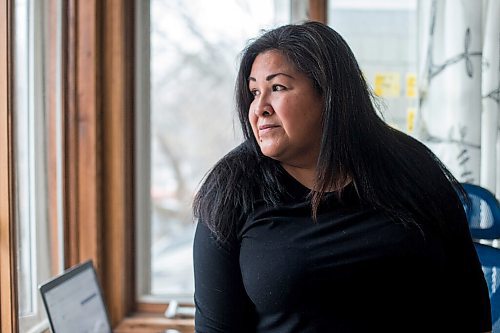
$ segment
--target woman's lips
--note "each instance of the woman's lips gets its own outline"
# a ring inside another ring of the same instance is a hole
[[[267,131],[272,129],[275,128],[279,127],[278,125],[270,124],[266,124],[262,125],[259,125],[258,127],[259,131]]]

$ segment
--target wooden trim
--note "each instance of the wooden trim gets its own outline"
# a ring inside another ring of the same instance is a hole
[[[165,303],[153,303],[139,302],[137,305],[136,311],[139,312],[154,314],[164,314],[169,304]]]
[[[62,194],[63,198],[64,252],[64,268],[69,267],[78,262],[78,255],[79,241],[77,229],[78,223],[78,183],[77,179],[78,171],[78,163],[77,159],[78,155],[78,133],[75,119],[78,119],[77,108],[77,96],[76,91],[77,73],[76,69],[77,51],[77,11],[76,0],[63,1],[62,18],[62,49],[64,53],[61,60],[63,82],[61,87],[62,93],[62,101],[63,109],[61,113],[63,155],[62,159],[63,163],[63,175]]]
[[[69,267],[87,259],[92,259],[97,270],[113,327],[133,310],[135,293],[134,276],[134,259],[133,148],[133,100],[134,96],[133,73],[133,28],[133,0],[84,0],[63,0],[65,17],[63,23],[64,77],[63,84],[64,108],[64,178],[63,185],[65,233],[65,266]]]
[[[14,212],[14,167],[13,158],[14,154],[13,111],[13,39],[13,2],[9,0],[0,0],[0,331],[5,332],[16,332],[18,328],[17,274],[15,225]]]
[[[103,200],[106,205],[104,212],[104,258],[105,262],[103,283],[106,297],[108,302],[111,320],[113,327],[133,310],[135,291],[134,241],[133,237],[134,215],[133,153],[134,131],[133,113],[134,97],[133,71],[134,67],[133,37],[134,33],[134,2],[127,0],[110,0],[105,2],[103,10],[103,43],[105,47],[103,57],[104,62],[103,73],[103,121],[104,129],[103,138],[105,154],[103,156],[103,170],[105,185],[103,189]]]
[[[76,122],[72,127],[77,129],[78,140],[77,149],[78,170],[77,174],[78,188],[78,211],[77,215],[78,223],[78,237],[79,241],[78,256],[79,262],[89,259],[92,259],[97,270],[101,272],[102,258],[100,250],[101,244],[101,184],[100,180],[101,172],[100,148],[101,148],[100,128],[101,108],[100,69],[99,39],[100,35],[99,0],[77,1],[77,45],[78,53],[76,59],[77,80],[76,84],[77,100],[76,98],[77,118],[70,119]]]
[[[179,331],[182,333],[194,333],[194,319],[168,319],[161,315],[154,315],[141,313],[137,313],[132,316],[127,318],[120,323],[114,330],[115,333],[133,333],[137,332],[148,333],[152,333],[163,332],[168,329],[174,329]]]
[[[66,249],[65,266],[69,267],[91,258],[97,270],[98,276],[102,279],[102,222],[102,190],[101,149],[102,145],[101,134],[101,90],[100,25],[101,1],[95,0],[78,1],[68,0],[66,15],[67,32],[64,42],[67,49],[64,74],[66,79],[63,91],[66,96],[64,112],[64,164],[65,242]]]
[[[321,22],[326,24],[327,22],[327,1],[329,0],[309,0],[309,14],[308,16],[309,20]]]

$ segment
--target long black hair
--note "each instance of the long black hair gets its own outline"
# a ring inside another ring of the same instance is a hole
[[[270,205],[277,204],[282,190],[276,176],[280,171],[278,163],[262,155],[248,119],[248,111],[253,98],[247,84],[252,65],[257,55],[270,50],[277,50],[312,80],[314,87],[324,100],[321,147],[317,164],[315,185],[311,192],[311,215],[315,218],[322,198],[328,189],[337,188],[351,179],[363,204],[385,212],[396,220],[406,223],[430,223],[446,233],[447,220],[464,217],[461,198],[464,194],[458,182],[431,151],[418,141],[388,126],[379,116],[374,106],[373,96],[349,47],[342,37],[330,27],[317,22],[308,22],[301,24],[284,26],[268,31],[250,43],[243,52],[236,84],[236,100],[239,119],[246,142],[244,146],[226,156],[212,169],[194,200],[194,215],[205,223],[223,240],[237,229],[238,223],[253,207],[254,199],[263,198]],[[449,216],[451,211],[458,216]]]

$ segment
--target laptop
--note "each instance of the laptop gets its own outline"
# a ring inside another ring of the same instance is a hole
[[[51,328],[53,333],[78,333],[82,332],[103,333],[110,333],[112,332],[104,301],[95,270],[91,261],[86,261],[67,270],[59,276],[39,286],[40,293],[45,307]]]

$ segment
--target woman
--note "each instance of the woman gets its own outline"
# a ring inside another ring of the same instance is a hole
[[[288,25],[269,31],[251,43],[243,53],[237,80],[236,92],[239,117],[246,141],[219,161],[207,176],[195,199],[194,212],[199,221],[194,242],[196,332],[436,332],[482,332],[491,330],[490,308],[487,289],[469,232],[461,201],[464,193],[455,179],[426,147],[412,138],[386,125],[377,115],[369,90],[350,48],[336,31],[320,23],[309,22],[299,25]]]

